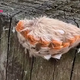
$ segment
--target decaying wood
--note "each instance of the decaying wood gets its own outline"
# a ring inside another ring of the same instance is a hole
[[[8,40],[9,26],[9,21],[8,17],[7,17],[4,15],[0,15],[0,80],[5,80],[6,78],[6,67],[7,63],[6,65],[7,61],[7,57],[8,45],[9,44]]]
[[[80,54],[79,52],[76,56],[76,59],[73,71],[73,75],[72,80],[79,80],[80,79],[80,75],[79,77],[80,73],[80,63],[79,65],[80,61],[79,63],[80,59]]]
[[[80,80],[80,66],[79,61],[80,59],[79,54],[76,54],[76,57],[74,67],[73,65],[75,54],[75,49],[70,50],[68,53],[64,54],[60,60],[51,59],[50,61],[47,61],[39,57],[35,58],[30,58],[28,54],[30,52],[28,51],[26,55],[23,48],[20,44],[19,44],[16,33],[15,29],[16,23],[17,25],[18,20],[26,18],[30,18],[39,16],[44,15],[46,15],[53,18],[57,18],[66,22],[68,22],[78,26],[79,28],[80,26],[80,2],[79,0],[73,1],[68,0],[52,1],[54,0],[46,1],[35,1],[27,0],[29,1],[24,0],[20,3],[16,3],[17,1],[18,0],[14,0],[14,3],[13,1],[9,2],[5,2],[1,1],[0,3],[1,7],[0,8],[3,9],[3,13],[0,13],[0,80],[76,80]],[[72,69],[74,71],[71,73]],[[8,1],[10,0],[6,0]],[[71,77],[71,79],[69,78]],[[72,78],[71,76],[72,75]]]

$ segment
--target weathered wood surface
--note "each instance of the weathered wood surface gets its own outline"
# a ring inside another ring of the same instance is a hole
[[[6,76],[6,67],[7,57],[8,43],[8,39],[9,25],[9,21],[8,17],[7,17],[3,15],[4,16],[0,15],[0,80],[5,80]]]
[[[60,60],[50,59],[52,60],[47,61],[39,57],[35,58],[30,58],[28,54],[25,54],[23,47],[19,44],[17,37],[16,30],[15,32],[15,27],[17,23],[20,19],[29,18],[35,17],[43,15],[46,15],[50,17],[57,18],[66,22],[68,22],[78,26],[79,28],[80,26],[80,1],[78,0],[74,1],[66,0],[53,1],[53,0],[48,1],[48,0],[39,0],[34,1],[30,0],[23,0],[19,2],[19,0],[11,0],[13,1],[8,0],[6,0],[11,2],[6,2],[0,1],[0,9],[4,10],[3,11],[3,13],[0,13],[0,80],[80,80],[80,63],[79,65],[80,58],[80,54],[77,54],[75,49],[70,50],[68,53],[64,54]]]

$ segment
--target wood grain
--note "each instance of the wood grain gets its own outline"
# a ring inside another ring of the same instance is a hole
[[[0,80],[5,80],[6,78],[6,74],[7,60],[7,55],[8,45],[8,43],[9,45],[8,40],[9,26],[9,21],[8,17],[7,17],[4,15],[0,15]]]
[[[76,58],[76,59],[73,72],[72,80],[79,80],[80,78],[80,61],[79,63],[80,59],[80,53],[77,53]]]

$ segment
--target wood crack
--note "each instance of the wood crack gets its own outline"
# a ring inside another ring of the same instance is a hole
[[[73,73],[74,69],[75,61],[76,61],[77,49],[75,52],[73,61],[71,71],[70,76],[70,80],[72,80]]]
[[[55,76],[56,65],[57,61],[58,60],[54,59],[54,64],[53,75],[53,80],[55,80],[54,76]]]
[[[7,60],[6,73],[6,80],[7,80],[7,74],[8,62],[8,56],[10,48],[10,36],[11,28],[12,18],[10,18],[9,30],[8,34],[8,38],[7,51]]]
[[[34,57],[32,57],[31,64],[30,75],[30,80],[32,80],[32,75],[33,67],[34,61]]]
[[[76,46],[78,47],[76,48],[73,60],[71,71],[70,76],[70,80],[72,80],[74,68],[77,55],[78,49],[80,47]],[[74,20],[74,16],[73,19],[79,29],[79,26],[75,19]]]
[[[7,50],[7,56],[6,69],[6,80],[9,80],[7,78],[8,66],[9,61],[8,60],[9,56],[8,55],[9,55],[10,47],[10,39],[11,29],[12,19],[15,15],[20,13],[22,11],[19,11],[14,14],[12,15],[7,15],[10,20],[9,28],[8,35],[8,39]],[[13,60],[12,59],[12,61],[13,61]],[[12,63],[12,65],[13,65],[13,64]],[[13,71],[12,72],[13,74]]]

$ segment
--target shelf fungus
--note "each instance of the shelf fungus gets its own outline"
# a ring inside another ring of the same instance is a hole
[[[24,20],[20,20],[17,24],[16,29],[18,36],[19,41],[22,45],[24,48],[29,49],[30,53],[29,52],[30,56],[40,56],[44,58],[45,59],[49,60],[51,58],[55,58],[60,59],[60,58],[62,55],[63,54],[67,52],[72,48],[76,46],[80,43],[80,29],[74,25],[70,24],[71,23],[66,23],[62,21],[55,19],[49,18],[45,16],[37,18],[35,18],[31,20],[26,19]]]

